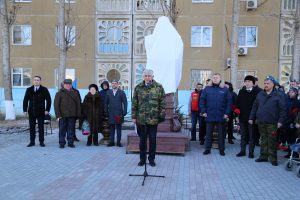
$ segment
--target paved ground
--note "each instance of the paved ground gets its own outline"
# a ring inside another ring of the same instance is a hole
[[[208,200],[246,200],[250,199],[263,200],[300,200],[300,180],[295,174],[295,169],[291,172],[285,171],[283,164],[284,160],[280,159],[280,166],[274,167],[268,163],[255,163],[253,159],[243,158],[236,158],[235,154],[239,151],[238,145],[227,145],[225,158],[219,155],[217,150],[213,150],[211,155],[202,156],[203,148],[198,142],[191,143],[191,151],[187,152],[185,156],[165,155],[158,155],[156,161],[157,167],[148,167],[149,174],[162,175],[166,178],[146,178],[145,186],[141,187],[142,177],[129,177],[129,173],[143,173],[143,168],[137,166],[139,159],[138,154],[126,154],[125,148],[101,146],[97,147],[93,146],[89,147],[85,146],[87,140],[78,133],[81,140],[74,149],[69,148],[59,149],[57,142],[58,138],[57,133],[46,137],[46,148],[37,146],[30,148],[25,147],[28,141],[28,135],[23,133],[8,137],[0,133],[0,200],[7,200],[72,200],[133,199],[154,199],[173,200],[177,199]],[[131,131],[123,131],[123,143],[126,144],[126,135]],[[258,149],[256,149],[256,157],[258,154]]]

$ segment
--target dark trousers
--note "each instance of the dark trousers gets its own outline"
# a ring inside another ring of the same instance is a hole
[[[76,118],[74,117],[64,117],[59,120],[59,144],[64,145],[66,144],[66,140],[65,139],[67,134],[67,140],[69,145],[73,144],[74,141],[75,127]]]
[[[98,144],[98,134],[96,131],[95,133],[91,133],[88,137],[87,142],[87,144],[92,144],[92,141],[94,145],[97,144]]]
[[[277,161],[277,124],[258,124],[259,131],[261,135],[261,145],[260,158],[264,159],[268,159],[269,158],[271,162],[276,161]]]
[[[30,143],[35,144],[36,130],[36,120],[38,121],[39,137],[39,141],[40,143],[44,143],[44,116],[37,117],[29,116],[30,133]]]
[[[240,146],[241,148],[241,152],[245,152],[246,151],[247,139],[248,137],[249,139],[249,153],[254,153],[255,144],[254,143],[253,125],[252,125],[247,122],[240,122],[241,134],[241,142]]]
[[[260,132],[257,124],[253,124],[253,132],[254,142],[255,144],[259,144],[260,142]],[[248,140],[246,140],[248,143],[249,138],[245,138]]]
[[[227,123],[227,128],[228,140],[232,140],[233,138],[233,120],[234,118],[232,113],[229,117],[229,121]]]
[[[115,134],[115,130],[117,130],[117,143],[118,145],[121,141],[121,124],[110,124],[110,143],[114,143]]]
[[[192,123],[191,130],[191,138],[192,140],[196,140],[196,126],[198,122],[199,125],[199,140],[200,138],[200,126],[201,122],[200,119],[199,112],[193,112],[192,110],[191,115],[191,125]]]
[[[220,152],[225,150],[225,140],[224,142],[225,134],[224,132],[225,128],[224,129],[225,123],[223,122],[206,122],[206,131],[205,148],[206,150],[210,150],[212,146],[212,139],[214,127],[216,126],[218,133],[218,144]]]
[[[200,120],[200,126],[199,139],[200,141],[204,141],[205,140],[206,132],[206,126],[205,117],[202,117],[201,115]]]
[[[149,161],[153,161],[155,160],[156,146],[157,127],[157,125],[138,125],[137,127],[137,131],[140,138],[140,142],[139,146],[140,150],[140,161],[146,161],[147,142],[147,139],[149,135],[149,154],[148,159]]]

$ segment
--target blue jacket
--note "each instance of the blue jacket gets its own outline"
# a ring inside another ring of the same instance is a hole
[[[232,108],[232,97],[228,89],[226,88],[222,88],[218,86],[212,85],[214,86],[207,86],[202,92],[200,99],[200,109],[202,114],[205,113],[207,114],[206,121],[207,122],[223,122],[225,121],[224,116],[225,114],[229,116],[231,112]]]
[[[284,94],[278,91],[274,90],[269,94],[268,95],[265,91],[261,91],[257,96],[252,107],[252,108],[249,119],[251,120],[256,119],[257,123],[260,124],[275,124],[279,123],[283,124],[285,121],[287,115],[286,114],[286,100]]]

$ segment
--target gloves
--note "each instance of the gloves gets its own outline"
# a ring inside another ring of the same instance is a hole
[[[162,122],[165,121],[165,116],[166,116],[165,112],[161,112],[159,116],[159,119],[158,120],[160,124]]]

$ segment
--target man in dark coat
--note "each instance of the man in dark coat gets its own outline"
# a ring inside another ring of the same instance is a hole
[[[33,85],[31,87],[27,88],[23,101],[23,111],[25,115],[29,115],[30,135],[30,143],[26,146],[29,147],[34,146],[35,144],[36,126],[36,120],[38,121],[39,137],[40,146],[43,147],[45,146],[44,141],[44,121],[45,115],[48,115],[51,107],[51,97],[47,88],[41,85],[41,77],[39,76],[35,76],[33,81]],[[46,108],[45,105],[45,101],[46,103]],[[28,105],[29,102],[29,107]]]
[[[77,118],[80,117],[81,113],[81,103],[78,95],[76,91],[72,90],[72,80],[70,79],[65,79],[63,83],[63,88],[59,90],[56,94],[54,102],[54,106],[56,117],[58,118],[59,122],[59,147],[63,149],[66,143],[65,138],[67,133],[67,137],[68,145],[69,147],[73,148],[75,147],[74,143],[75,123]]]
[[[225,123],[231,111],[232,103],[232,98],[230,93],[228,89],[224,88],[224,84],[221,83],[221,76],[219,73],[215,73],[212,78],[212,83],[206,87],[202,92],[200,99],[200,109],[201,113],[206,119],[206,133],[205,146],[205,150],[202,154],[206,155],[211,153],[212,139],[213,132],[214,126],[217,126],[218,132],[219,141],[218,142],[220,155],[223,156],[225,155],[225,146],[224,139],[225,135],[224,130]]]
[[[285,97],[283,93],[278,91],[274,89],[275,83],[275,79],[271,76],[267,76],[264,82],[264,91],[261,91],[257,96],[252,108],[249,119],[249,124],[253,124],[255,119],[258,125],[259,131],[261,135],[261,148],[260,157],[254,161],[259,162],[268,162],[268,157],[274,167],[278,165],[277,160],[277,133],[278,129],[282,126],[286,118],[286,108]]]
[[[257,95],[260,91],[257,87],[254,87],[255,83],[255,77],[250,75],[249,75],[244,78],[244,83],[245,87],[242,88],[239,92],[236,105],[236,109],[238,109],[240,114],[239,115],[239,123],[241,130],[241,142],[240,146],[241,148],[240,152],[236,155],[238,157],[245,156],[246,152],[247,138],[249,138],[249,158],[254,158],[254,146],[255,148],[254,140],[253,127],[254,125],[248,123],[249,119],[249,117],[252,107]]]
[[[121,126],[124,121],[124,117],[127,113],[127,99],[125,94],[124,91],[120,90],[119,88],[118,81],[114,80],[112,82],[112,89],[107,92],[105,100],[105,113],[107,113],[109,118],[110,130],[110,142],[107,146],[111,147],[115,145],[114,141],[115,137],[115,131],[117,128],[117,145],[118,147],[122,147],[121,140],[121,132],[122,126]]]
[[[233,139],[235,139],[233,135],[233,125],[235,117],[233,110],[234,109],[232,109],[231,113],[230,113],[228,122],[227,123],[227,131],[228,143],[230,144],[234,144]],[[229,91],[232,97],[232,108],[236,108],[237,94],[234,92],[232,83],[225,81],[225,87],[228,88]],[[226,131],[226,125],[225,127],[225,133]]]
[[[98,94],[98,86],[94,84],[90,84],[89,87],[89,92],[85,97],[83,102],[82,111],[82,119],[87,120],[90,126],[90,134],[88,137],[87,142],[87,146],[91,146],[92,142],[95,146],[99,146],[98,141],[98,133],[102,130],[104,114],[104,109],[102,97]]]

